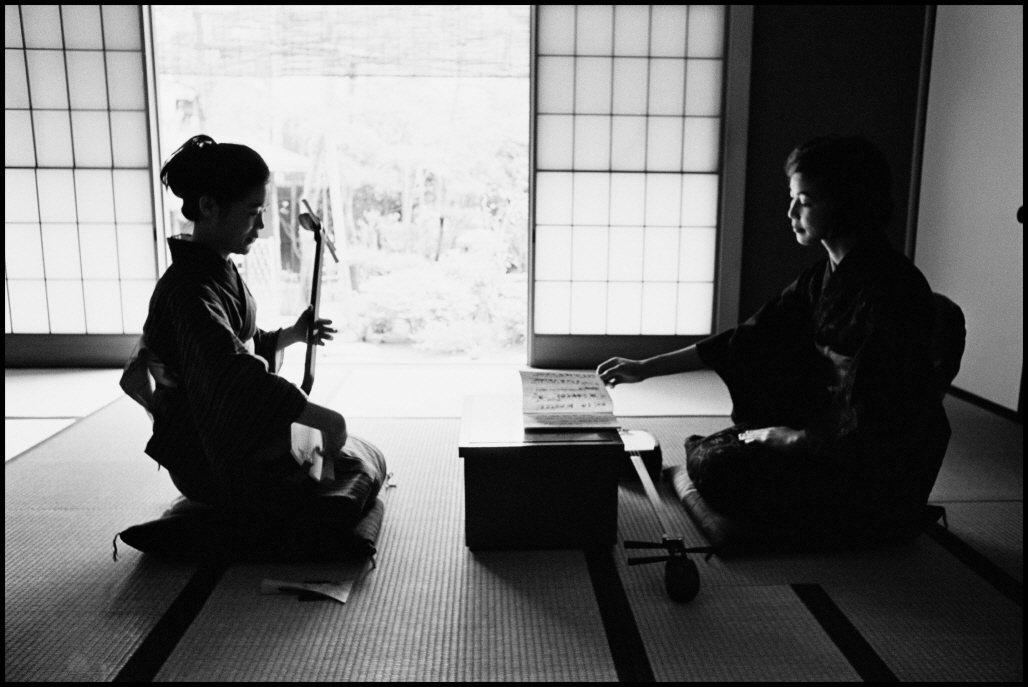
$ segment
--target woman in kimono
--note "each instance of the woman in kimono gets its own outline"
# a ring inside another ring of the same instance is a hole
[[[649,377],[709,368],[715,370],[727,385],[733,401],[733,427],[707,437],[693,436],[687,442],[687,471],[701,497],[713,509],[759,531],[774,531],[782,543],[800,546],[870,544],[901,540],[915,532],[951,434],[935,381],[930,352],[934,310],[931,289],[922,274],[906,257],[891,248],[882,230],[892,215],[890,170],[884,156],[863,138],[830,136],[816,139],[795,148],[785,164],[791,195],[788,215],[796,241],[803,246],[822,245],[827,254],[743,324],[686,348],[644,360],[613,358],[599,365],[598,374],[609,385],[642,381]]]
[[[351,500],[355,517],[371,505],[384,477],[385,463],[379,450],[347,434],[346,420],[336,411],[309,401],[302,390],[277,374],[286,346],[305,341],[312,312],[309,308],[293,326],[268,333],[256,327],[256,304],[229,255],[249,253],[262,228],[269,169],[259,154],[246,146],[214,142],[209,136],[195,136],[174,153],[161,170],[161,181],[183,201],[182,214],[194,223],[193,233],[168,239],[172,263],[155,287],[144,329],[142,358],[157,384],[151,398],[141,400],[153,416],[153,434],[145,451],[169,472],[177,488],[190,499],[215,505],[266,512],[282,509],[295,512],[317,502],[317,496],[340,496]],[[336,460],[336,480],[316,483],[291,454],[292,422],[321,432],[324,456]],[[331,320],[318,319],[313,330],[318,346],[332,338]]]

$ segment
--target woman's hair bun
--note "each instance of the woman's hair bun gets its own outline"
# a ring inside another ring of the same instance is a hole
[[[182,213],[188,220],[195,221],[200,218],[199,199],[206,194],[221,205],[240,200],[255,187],[266,184],[270,176],[269,168],[257,152],[244,145],[215,142],[209,135],[198,135],[189,139],[167,160],[162,168],[160,177],[163,184],[183,200]]]

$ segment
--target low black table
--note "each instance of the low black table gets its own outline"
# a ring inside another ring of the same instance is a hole
[[[617,430],[525,432],[522,418],[522,400],[520,396],[469,396],[465,398],[459,441],[459,455],[464,461],[466,544],[469,548],[516,549],[579,548],[613,545],[616,541],[619,466],[624,459],[624,445]]]

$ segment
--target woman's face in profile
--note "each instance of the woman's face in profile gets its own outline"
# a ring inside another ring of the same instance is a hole
[[[790,176],[790,194],[791,200],[788,213],[797,242],[804,246],[813,245],[828,237],[833,226],[834,220],[831,200],[820,193],[814,183],[802,173],[797,173]]]
[[[230,203],[225,210],[215,204],[210,213],[204,212],[205,217],[210,217],[214,225],[214,232],[221,250],[226,253],[245,254],[249,252],[260,231],[264,226],[263,213],[266,200],[266,186],[260,185],[253,188],[241,200]],[[200,209],[204,211],[203,202]]]

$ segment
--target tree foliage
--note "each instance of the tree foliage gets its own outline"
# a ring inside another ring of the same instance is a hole
[[[161,59],[172,51],[188,50],[189,27],[182,9],[172,11],[179,22],[157,51],[163,146],[169,152],[192,133],[209,133],[217,140],[238,141],[272,152],[285,150],[306,161],[302,168],[276,174],[281,199],[287,186],[294,185],[328,223],[341,250],[344,268],[328,277],[325,296],[345,305],[343,328],[354,338],[372,341],[407,341],[432,350],[457,352],[524,344],[527,304],[528,120],[529,114],[527,64],[514,66],[502,76],[462,76],[484,73],[471,52],[460,51],[448,76],[374,76],[356,56],[346,74],[281,75],[258,59],[266,74],[234,75],[168,73],[186,63],[183,59]],[[497,20],[494,34],[476,27],[477,40],[503,40],[503,34],[528,29],[527,13],[512,10],[510,16],[523,27]],[[251,46],[244,41],[237,45],[220,45],[223,59],[237,70]],[[283,212],[279,233],[294,232],[293,212]],[[461,36],[439,34],[436,40],[460,45]],[[284,276],[284,288],[295,290],[304,283]],[[227,27],[232,19],[222,9],[217,19]],[[286,309],[298,307],[295,299],[285,299]]]

